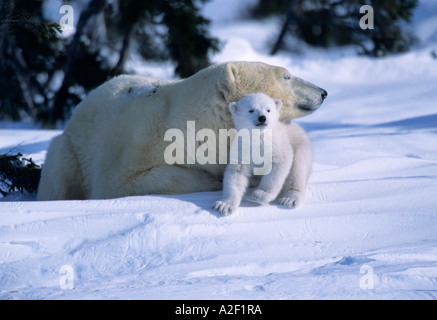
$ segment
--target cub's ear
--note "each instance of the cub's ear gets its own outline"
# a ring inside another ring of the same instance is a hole
[[[275,98],[274,101],[276,105],[278,111],[279,109],[280,111],[280,107],[281,108],[283,104],[281,99],[279,99]]]
[[[237,102],[231,102],[229,105],[229,109],[231,113],[231,114],[235,114],[237,111],[238,107]]]

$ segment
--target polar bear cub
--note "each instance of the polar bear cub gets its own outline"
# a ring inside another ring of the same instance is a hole
[[[243,162],[244,156],[242,152],[245,146],[238,146],[238,163],[229,162],[224,173],[223,186],[223,198],[213,204],[213,209],[224,215],[232,214],[239,206],[249,184],[257,187],[245,198],[258,203],[265,204],[276,199],[291,169],[293,158],[293,149],[289,140],[286,124],[279,122],[279,112],[283,102],[279,99],[274,99],[262,93],[248,94],[237,102],[230,102],[229,107],[235,127],[238,133],[231,147],[231,155],[235,143],[239,143],[238,134],[243,130],[250,130],[251,155],[254,156],[253,149],[259,143],[259,150],[264,150],[264,156],[270,152],[270,158],[267,157],[266,161],[271,161],[270,171],[263,174],[256,173],[260,166],[252,157],[249,162]]]

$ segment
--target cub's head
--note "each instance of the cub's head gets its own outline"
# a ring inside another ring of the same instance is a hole
[[[240,99],[239,101],[230,103],[229,107],[236,130],[244,129],[270,129],[275,126],[279,119],[280,110],[282,106],[282,101],[279,99],[274,99],[262,93],[257,93],[255,94],[249,94]]]
[[[313,84],[292,75],[287,69],[258,62],[229,62],[222,65],[225,72],[225,79],[221,84],[222,93],[227,102],[236,101],[249,94],[255,92],[260,92],[272,97],[278,98],[282,100],[283,106],[280,112],[280,121],[284,121],[305,116],[317,110],[327,96],[327,92]]]

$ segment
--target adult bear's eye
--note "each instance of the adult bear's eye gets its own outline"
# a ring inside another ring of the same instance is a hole
[[[267,112],[270,113],[270,109],[268,109]]]
[[[285,76],[284,74],[284,79],[289,80],[291,79],[291,76],[286,74]]]
[[[253,110],[249,110],[249,113],[253,113],[255,111]]]

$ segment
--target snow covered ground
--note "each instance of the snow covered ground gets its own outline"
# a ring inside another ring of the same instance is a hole
[[[307,131],[312,141],[315,159],[307,203],[299,209],[289,210],[275,206],[255,206],[245,202],[236,214],[221,218],[209,209],[220,196],[220,191],[170,196],[146,196],[107,200],[34,202],[34,196],[16,194],[0,200],[0,299],[437,299],[437,61],[430,53],[437,48],[437,7],[434,0],[421,0],[414,21],[414,29],[421,41],[412,52],[380,59],[358,57],[348,49],[327,51],[305,48],[302,55],[285,53],[269,57],[267,44],[273,40],[278,21],[268,19],[263,23],[241,20],[219,9],[223,7],[236,8],[242,2],[215,0],[204,11],[213,18],[212,33],[227,42],[222,51],[214,57],[214,61],[244,60],[259,61],[286,67],[294,74],[319,85],[329,92],[328,99],[316,113],[298,121]],[[30,124],[16,124],[1,122],[0,127],[0,153],[20,151],[42,164],[50,139],[61,131],[41,130]],[[168,65],[140,70],[170,78]]]

